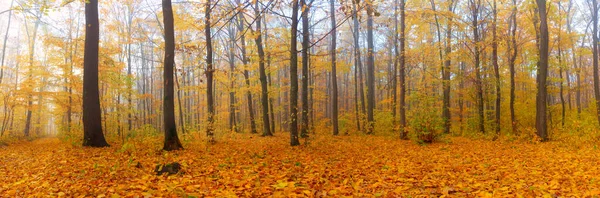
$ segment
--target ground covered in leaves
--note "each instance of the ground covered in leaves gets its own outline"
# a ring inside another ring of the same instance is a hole
[[[83,148],[55,138],[47,138],[0,147],[0,197],[32,196],[99,197],[201,197],[205,196],[226,197],[253,197],[276,196],[321,197],[325,196],[392,197],[438,196],[463,197],[486,196],[500,197],[521,195],[525,197],[558,196],[583,196],[600,194],[600,151],[593,146],[575,146],[553,142],[536,144],[451,138],[447,141],[423,146],[410,141],[403,141],[388,137],[365,136],[315,137],[306,145],[291,148],[288,144],[288,135],[280,133],[273,137],[264,138],[256,136],[235,134],[227,137],[220,137],[216,145],[207,145],[202,141],[184,140],[185,151],[161,152],[160,137],[142,139],[125,144],[114,143],[108,148]],[[154,169],[156,164],[181,162],[183,173],[169,176],[155,176]]]

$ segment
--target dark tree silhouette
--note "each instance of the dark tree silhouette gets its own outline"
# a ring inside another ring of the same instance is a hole
[[[171,0],[163,0],[162,3],[164,26],[165,49],[164,62],[164,71],[163,75],[164,81],[164,91],[163,110],[164,116],[163,115],[165,139],[163,150],[169,151],[183,149],[178,137],[176,127],[174,108],[174,67],[175,49],[174,26],[173,10],[172,9]]]
[[[548,95],[547,90],[548,63],[549,49],[549,36],[547,20],[546,9],[546,0],[537,0],[538,12],[540,21],[539,32],[539,62],[537,70],[537,88],[538,90],[536,100],[536,128],[538,136],[544,141],[548,140],[547,127],[547,99]],[[597,64],[595,68],[596,83],[598,75],[597,72]],[[594,83],[596,87],[599,84]],[[595,2],[597,0],[592,0]]]
[[[297,116],[298,110],[298,64],[297,45],[297,41],[298,15],[298,10],[299,5],[298,0],[292,0],[292,22],[290,42],[290,121],[290,146],[296,146],[300,144],[298,137],[298,120],[297,122],[298,114]]]
[[[99,39],[98,0],[89,0],[85,2],[86,33],[85,39],[84,60],[83,83],[83,121],[84,133],[83,146],[98,147],[104,147],[109,146],[103,134],[101,122],[101,112],[99,96],[98,77],[98,61]]]

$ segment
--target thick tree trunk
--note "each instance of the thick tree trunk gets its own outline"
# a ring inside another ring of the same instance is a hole
[[[290,121],[290,146],[296,146],[300,144],[298,137],[298,125],[297,121],[298,103],[298,74],[297,67],[298,69],[297,41],[298,15],[298,0],[292,0],[292,23],[290,39],[291,39],[290,46]]]
[[[177,134],[174,109],[174,67],[175,49],[174,26],[174,20],[171,0],[162,0],[162,3],[164,26],[165,50],[164,59],[163,88],[164,86],[163,115],[165,139],[163,149],[167,151],[183,149]]]
[[[538,136],[544,141],[548,140],[547,125],[547,100],[548,96],[547,91],[548,62],[548,44],[549,37],[546,9],[546,0],[537,0],[538,11],[540,22],[540,27],[539,25],[540,32],[539,55],[539,64],[537,70],[537,89],[538,89],[536,101],[536,128]],[[597,104],[600,104],[600,89],[598,89],[598,83],[597,55],[594,60],[595,64],[594,71],[595,83],[594,83],[596,92]],[[594,27],[596,30],[597,23],[595,23]],[[596,33],[593,37],[597,38]],[[598,109],[600,113],[600,107]]]
[[[101,122],[102,122],[99,96],[98,75],[98,60],[99,38],[98,4],[97,0],[90,0],[85,3],[86,32],[84,56],[83,87],[83,125],[84,131],[83,146],[100,147],[104,147],[109,146],[104,137]]]

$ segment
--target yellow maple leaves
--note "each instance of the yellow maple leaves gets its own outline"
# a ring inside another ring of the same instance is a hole
[[[84,148],[54,139],[42,139],[0,148],[0,197],[29,196],[77,197],[82,196],[107,197],[201,197],[262,197],[266,196],[283,197],[393,197],[419,196],[458,197],[525,197],[590,196],[600,194],[600,168],[596,167],[600,160],[600,154],[591,147],[577,148],[568,147],[556,142],[540,144],[493,142],[455,138],[450,142],[420,146],[410,142],[381,137],[365,136],[332,137],[316,134],[308,145],[297,148],[289,148],[285,135],[280,134],[272,138],[260,138],[245,134],[234,134],[221,137],[216,145],[204,145],[203,136],[191,137],[194,141],[186,141],[186,150],[167,153],[160,151],[160,139],[155,137],[120,145],[115,142],[111,148]],[[153,171],[154,165],[177,161],[182,164],[182,173],[169,176],[156,176]],[[125,153],[118,151],[130,144],[135,144],[136,148]]]

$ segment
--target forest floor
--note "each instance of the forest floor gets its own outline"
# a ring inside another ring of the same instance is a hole
[[[448,138],[444,143],[436,143],[422,146],[410,141],[397,140],[391,137],[363,136],[327,136],[312,138],[309,143],[298,147],[289,147],[287,134],[279,133],[274,137],[266,138],[242,134],[235,134],[219,138],[215,145],[207,145],[200,140],[184,139],[185,151],[161,152],[160,137],[151,137],[124,144],[114,143],[110,148],[84,148],[56,138],[45,138],[23,143],[0,147],[0,197],[54,197],[58,196],[73,197],[148,197],[152,196],[167,197],[253,197],[276,196],[321,197],[325,196],[386,197],[442,196],[459,197],[512,197],[519,195],[526,197],[559,196],[563,197],[600,195],[600,151],[594,146],[575,146],[557,142],[539,143],[526,143]],[[182,164],[182,173],[169,176],[157,176],[154,171],[156,164],[177,162]]]

